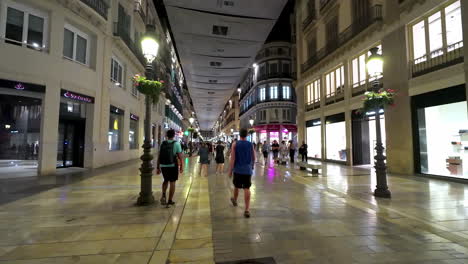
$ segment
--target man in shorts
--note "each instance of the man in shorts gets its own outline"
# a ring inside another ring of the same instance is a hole
[[[233,206],[237,206],[237,200],[239,192],[239,188],[244,190],[244,196],[245,208],[244,217],[249,218],[250,216],[249,208],[250,206],[250,197],[251,177],[253,172],[253,168],[255,161],[255,151],[253,147],[252,143],[246,140],[247,134],[248,133],[246,129],[240,129],[240,139],[233,143],[232,148],[230,162],[230,178],[233,174],[234,194],[231,200]]]
[[[162,196],[160,200],[161,204],[169,206],[175,204],[173,198],[175,191],[175,184],[178,179],[178,174],[183,172],[183,161],[182,149],[180,143],[174,140],[175,134],[174,130],[171,129],[166,132],[167,140],[162,143],[158,156],[157,167],[157,172],[158,176],[162,171],[162,173],[164,180],[162,186]],[[166,192],[169,183],[170,184],[169,197],[168,201],[166,198]],[[172,157],[168,156],[172,155]]]

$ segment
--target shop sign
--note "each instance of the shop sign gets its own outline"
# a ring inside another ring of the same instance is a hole
[[[139,116],[138,116],[134,114],[130,114],[130,119],[136,121],[140,120],[139,119]]]
[[[94,98],[89,96],[84,95],[77,93],[61,89],[61,95],[66,98],[82,102],[89,103],[94,103]]]
[[[121,115],[124,115],[125,111],[124,110],[119,108],[112,105],[110,105],[110,112]]]
[[[297,129],[296,125],[282,125],[283,129],[288,131],[291,132],[296,132],[297,130]]]
[[[317,126],[321,125],[321,119],[319,118],[317,119],[315,119],[306,121],[306,127],[310,127]]]
[[[45,93],[45,86],[36,84],[21,82],[10,80],[0,79],[0,88],[13,89],[20,91],[25,91],[36,92]]]

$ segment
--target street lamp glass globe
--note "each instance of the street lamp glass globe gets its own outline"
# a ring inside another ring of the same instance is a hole
[[[252,127],[254,123],[254,120],[252,119],[250,119],[249,122]]]
[[[141,40],[141,44],[142,52],[144,56],[150,64],[157,56],[158,54],[159,45],[155,38],[154,38],[151,36],[146,36]]]
[[[366,63],[367,70],[369,75],[372,76],[379,76],[382,74],[383,70],[383,62],[384,64],[383,57],[379,54],[377,54],[378,49],[377,47],[370,49],[371,54],[368,59]]]
[[[189,119],[190,124],[193,124],[194,120],[193,116],[192,118],[191,116]]]

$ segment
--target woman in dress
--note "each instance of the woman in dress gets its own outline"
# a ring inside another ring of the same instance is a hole
[[[209,156],[209,152],[208,145],[204,142],[200,144],[202,145],[201,146],[199,150],[200,161],[199,161],[201,165],[200,168],[200,176],[207,176],[208,172]]]
[[[222,174],[223,172],[225,160],[224,153],[225,148],[221,141],[218,141],[215,150],[216,157],[215,158],[217,165],[216,170],[216,174]]]

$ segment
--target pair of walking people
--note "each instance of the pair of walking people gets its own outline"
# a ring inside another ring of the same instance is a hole
[[[250,217],[250,196],[251,178],[255,161],[255,151],[252,143],[246,140],[247,134],[247,129],[241,129],[240,134],[240,140],[236,141],[232,146],[230,161],[230,169],[229,174],[233,179],[234,188],[233,195],[230,202],[236,207],[240,188],[244,190],[244,194],[245,209],[244,214],[246,218]],[[182,149],[180,143],[174,140],[175,134],[175,130],[168,130],[166,135],[168,139],[162,143],[157,162],[157,174],[162,173],[164,180],[162,186],[162,195],[160,200],[161,204],[169,206],[176,204],[173,200],[175,189],[175,184],[178,179],[178,174],[183,172],[184,168],[182,160],[183,160]],[[166,198],[166,193],[169,184],[169,199]],[[220,153],[225,150],[222,148],[217,148]],[[221,159],[216,160],[221,162]],[[224,155],[222,160],[224,162]]]

